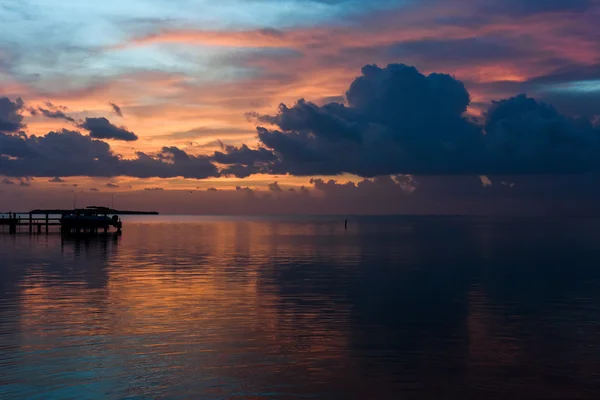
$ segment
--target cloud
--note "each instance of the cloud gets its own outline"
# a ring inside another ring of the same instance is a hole
[[[37,108],[45,117],[53,119],[63,119],[70,122],[76,122],[73,118],[68,116],[63,112],[59,110],[57,110],[53,111],[41,108]]]
[[[148,155],[142,152],[137,152],[137,160],[123,161],[125,170],[129,173],[125,175],[146,178],[154,177],[165,178],[179,176],[191,179],[201,179],[220,176],[219,171],[207,156],[200,155],[196,156],[190,155],[176,147],[163,147],[160,153],[153,156]]]
[[[310,175],[333,175],[347,173],[365,177],[400,174],[431,175],[551,174],[588,172],[598,168],[600,130],[590,119],[565,117],[551,106],[522,95],[492,103],[486,114],[484,124],[479,124],[465,115],[471,97],[462,83],[449,75],[435,73],[423,76],[416,68],[400,64],[390,64],[385,69],[370,64],[362,68],[362,76],[355,79],[346,93],[348,105],[330,103],[319,106],[301,99],[292,107],[282,105],[276,115],[255,115],[258,121],[272,125],[278,129],[257,126],[258,137],[262,145],[278,157],[276,161],[261,159],[250,152],[244,162],[231,165],[230,171],[245,170],[247,165],[252,165],[253,170],[275,174]],[[233,158],[221,161],[236,162]]]
[[[105,186],[109,188],[119,188],[119,185],[112,183],[107,183]]]
[[[90,188],[89,190],[92,192],[99,192],[100,190],[96,188]]]
[[[542,85],[563,84],[573,82],[592,81],[596,81],[600,80],[600,64],[596,64],[590,65],[572,65],[562,66],[548,73],[529,79],[527,83],[534,85]]]
[[[469,103],[469,94],[461,83],[449,76],[440,74],[422,75],[413,67],[394,64],[382,69],[370,64],[362,68],[363,75],[353,82],[346,94],[349,105],[330,103],[320,107],[302,100],[292,107],[281,106],[277,116],[264,116],[259,118],[277,125],[282,130],[271,130],[261,127],[257,128],[260,141],[279,156],[279,162],[272,167],[275,173],[289,173],[297,175],[332,175],[346,172],[364,176],[373,176],[398,173],[433,173],[443,169],[445,173],[459,173],[471,169],[477,155],[477,150],[483,149],[480,129],[467,121],[463,116]]]
[[[224,146],[224,152],[216,151],[211,158],[211,160],[220,164],[230,165],[221,171],[225,175],[232,175],[240,178],[244,178],[254,174],[267,172],[263,167],[265,164],[276,161],[277,158],[273,152],[264,148],[251,149],[245,144],[238,148],[234,146]]]
[[[600,140],[600,130],[587,118],[569,118],[562,115],[553,107],[522,95],[508,99],[494,102],[486,116],[485,129],[488,148],[500,173],[523,173],[552,174],[589,172],[597,168]]]
[[[348,109],[341,104],[337,103],[328,103],[321,107],[307,101],[300,99],[291,109],[282,103],[279,107],[279,113],[274,116],[258,116],[259,122],[267,123],[279,126],[282,130],[310,133],[314,136],[333,140],[342,139],[350,140],[360,142],[361,138],[360,134],[361,128],[358,122],[346,119]]]
[[[585,92],[565,91],[550,91],[540,92],[538,96],[544,101],[554,105],[560,110],[571,115],[590,116],[590,119],[598,118],[600,115],[600,90],[596,91]]]
[[[75,119],[65,114],[64,111],[67,107],[55,106],[51,102],[46,102],[46,106],[50,108],[44,108],[40,107],[36,108],[30,108],[29,111],[32,115],[37,115],[39,111],[44,117],[52,119],[62,119],[71,122],[75,122]]]
[[[532,58],[533,50],[520,47],[501,37],[496,38],[482,36],[453,39],[432,38],[402,42],[390,46],[386,46],[382,49],[390,56],[415,59],[434,65],[449,64],[461,66],[467,63],[488,64],[501,62],[507,60],[518,60]]]
[[[489,12],[497,12],[504,13],[515,16],[525,16],[535,14],[559,12],[585,12],[592,4],[593,0],[542,0],[504,0],[500,2],[492,0],[489,6],[483,9]]]
[[[259,48],[274,47],[286,47],[290,42],[285,33],[279,30],[270,28],[266,28],[257,30],[228,32],[222,31],[210,31],[178,30],[164,31],[157,34],[153,34],[138,38],[128,43],[116,47],[121,48],[133,46],[141,46],[164,43],[200,43],[206,46],[233,47],[255,47]]]
[[[224,146],[224,152],[216,151],[212,157],[215,162],[223,164],[230,164],[251,165],[258,162],[268,162],[275,161],[276,159],[272,152],[264,148],[250,149],[247,145],[243,144],[239,149],[234,146]]]
[[[54,178],[49,180],[48,182],[55,183],[64,183],[65,181],[59,177],[54,177]]]
[[[413,188],[405,185],[403,180],[399,177],[385,176],[381,176],[373,179],[365,179],[356,183],[353,182],[339,183],[335,180],[311,179],[310,182],[316,190],[321,192],[330,197],[337,198],[352,198],[357,196],[362,197],[384,197],[388,194],[392,198],[398,199],[407,196],[413,192]]]
[[[118,127],[110,123],[108,119],[102,117],[98,118],[86,118],[84,123],[80,125],[80,127],[89,131],[91,137],[98,139],[108,139],[128,141],[135,141],[139,139],[134,133],[129,131],[122,127]]]
[[[363,180],[356,183],[331,180],[313,179],[312,183],[316,191],[325,197],[321,205],[327,212],[342,213],[354,210],[377,213],[419,213],[460,214],[531,213],[556,215],[563,212],[592,213],[597,212],[600,195],[600,185],[593,185],[599,176],[585,175],[568,176],[536,175],[522,175],[514,178],[516,182],[507,182],[505,177],[494,176],[483,180],[478,176],[386,176]]]
[[[198,127],[193,129],[185,131],[169,133],[169,134],[156,135],[152,137],[152,139],[183,140],[190,140],[215,136],[215,135],[224,136],[239,136],[252,135],[256,131],[233,127]]]
[[[391,64],[383,69],[371,64],[363,67],[361,76],[354,80],[345,94],[345,103],[332,102],[320,105],[301,99],[293,106],[281,105],[275,115],[252,114],[253,118],[265,126],[256,127],[260,146],[226,146],[209,156],[189,154],[176,147],[164,147],[156,153],[139,152],[130,160],[114,153],[108,144],[75,131],[52,132],[42,137],[1,133],[0,138],[0,174],[13,177],[28,176],[58,177],[74,176],[111,177],[117,176],[200,179],[225,175],[243,177],[261,173],[304,176],[350,174],[366,177],[406,174],[421,175],[468,175],[553,174],[590,172],[598,169],[599,126],[588,118],[573,118],[562,115],[553,107],[523,95],[493,102],[479,123],[464,114],[470,103],[470,94],[461,82],[447,74],[422,74],[416,68],[400,64]],[[131,133],[113,125],[105,118],[87,118],[84,125],[94,124]]]
[[[0,132],[17,132],[26,126],[22,123],[23,119],[21,112],[24,106],[24,102],[21,98],[17,98],[14,102],[6,97],[0,97]]]
[[[267,184],[269,185],[268,186],[269,191],[278,192],[283,192],[282,188],[279,185],[277,181],[276,181],[272,183]]]
[[[236,192],[243,193],[246,197],[253,198],[255,197],[254,191],[251,188],[247,187],[236,186]]]
[[[62,130],[39,137],[33,135],[28,137],[18,136],[0,133],[0,175],[19,177],[24,176],[63,177],[70,176],[80,176],[103,177],[126,176],[148,178],[152,177],[165,178],[181,176],[192,179],[200,179],[219,176],[219,171],[207,156],[192,156],[175,147],[164,147],[160,152],[153,154],[138,152],[134,159],[125,159],[113,153],[108,144],[75,131]]]
[[[584,115],[591,116],[600,115],[600,64],[584,64],[567,62],[566,64],[530,78],[524,81],[507,81],[475,84],[478,89],[488,92],[497,91],[507,93],[531,93],[539,100],[553,105],[562,112],[572,116],[579,116]]]
[[[191,197],[187,190],[130,191],[122,195],[119,202],[123,208],[155,210],[166,213],[186,213],[235,214],[333,214],[340,215],[363,214],[473,214],[477,215],[488,214],[587,215],[595,215],[600,209],[600,187],[597,183],[600,175],[560,176],[520,176],[512,178],[493,176],[489,177],[491,185],[484,188],[479,176],[386,176],[349,183],[342,178],[336,180],[314,179],[312,184],[294,192],[273,193],[261,188],[252,189],[241,187],[237,190],[221,189],[217,191],[195,191]],[[58,186],[18,191],[21,196],[16,207],[13,196],[0,197],[0,203],[5,204],[4,209],[30,208],[22,204],[33,204],[31,208],[38,207],[40,195],[50,200],[60,198],[62,203],[72,201],[72,190]],[[501,182],[514,183],[512,188]],[[95,195],[86,189],[89,196]],[[6,186],[5,193],[12,187]]]
[[[487,187],[492,185],[493,184],[489,177],[485,176],[486,175],[481,175],[480,178],[481,182],[483,186],[483,187]]]
[[[49,101],[47,101],[43,104],[45,104],[47,108],[54,110],[58,110],[67,111],[68,109],[68,107],[61,105],[56,105]]]
[[[120,107],[114,103],[110,102],[112,103],[109,103],[113,110],[116,115],[120,117],[123,117],[123,115],[122,111]]]

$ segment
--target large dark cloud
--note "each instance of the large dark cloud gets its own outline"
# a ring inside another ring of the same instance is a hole
[[[16,132],[23,128],[24,128],[23,119],[21,112],[24,106],[24,102],[21,98],[17,98],[14,102],[6,97],[0,97],[0,132]]]
[[[153,156],[138,151],[136,160],[122,160],[124,175],[144,178],[157,177],[161,178],[180,177],[195,179],[203,179],[209,177],[216,177],[220,175],[218,170],[208,157],[204,156],[193,156],[176,147],[163,147],[160,153]]]
[[[216,151],[212,157],[215,162],[223,164],[233,164],[250,165],[259,162],[269,162],[277,160],[273,153],[263,148],[253,149],[244,144],[239,148],[232,146],[224,146],[224,152]]]
[[[295,175],[329,175],[349,173],[367,177],[395,174],[433,175],[536,174],[582,173],[597,170],[598,162],[600,129],[587,118],[572,118],[562,115],[553,107],[522,95],[493,103],[485,116],[484,124],[480,124],[464,116],[471,99],[463,84],[446,74],[423,75],[413,67],[399,64],[392,64],[385,68],[369,65],[363,67],[361,76],[352,83],[346,94],[347,104],[331,103],[319,106],[301,99],[292,108],[282,105],[275,116],[256,116],[259,122],[268,123],[276,128],[257,127],[259,142],[277,156],[276,162],[259,157],[234,164],[234,159],[222,160],[232,162],[231,171],[245,171],[248,164],[255,170],[277,174],[288,173]]]
[[[280,156],[281,162],[274,167],[275,172],[290,172],[297,175],[351,173],[363,176],[371,176],[399,173],[462,173],[472,170],[481,156],[484,147],[480,128],[470,123],[463,115],[469,103],[469,94],[463,85],[448,75],[436,74],[425,76],[412,67],[394,64],[383,69],[370,65],[363,67],[363,75],[353,82],[346,94],[348,106],[332,103],[318,108],[319,112],[341,121],[340,127],[353,126],[352,130],[339,129],[334,133],[327,135],[313,131],[321,128],[322,119],[313,118],[317,113],[295,113],[300,108],[305,108],[305,102],[300,102],[292,108],[280,108],[280,113],[274,121],[281,130],[258,129],[259,137],[266,146],[272,149]],[[285,120],[290,113],[305,115],[304,130],[291,130],[289,125],[277,124],[278,120]]]
[[[128,141],[134,141],[139,139],[134,133],[129,131],[124,128],[115,126],[116,125],[111,124],[109,120],[103,117],[98,118],[86,118],[84,122],[80,127],[89,131],[91,137],[99,139],[108,139]]]
[[[538,97],[544,101],[554,105],[562,112],[564,112],[570,115],[578,115],[589,116],[590,119],[598,118],[600,115],[600,90],[596,91],[554,91],[552,90],[539,93]]]
[[[207,156],[192,156],[175,147],[165,147],[158,154],[150,155],[139,151],[135,159],[124,159],[113,153],[108,144],[75,131],[64,130],[59,132],[51,132],[41,137],[33,136],[25,137],[0,133],[0,175],[19,177],[26,176],[61,177],[70,176],[88,176],[99,177],[128,176],[145,178],[154,177],[166,178],[177,177],[200,179],[219,176],[219,172]]]
[[[213,161],[221,164],[230,165],[222,170],[223,175],[233,175],[242,178],[255,174],[264,172],[268,172],[264,166],[269,163],[275,162],[277,159],[273,152],[264,148],[252,149],[245,144],[238,148],[234,146],[224,146],[223,151],[216,151],[212,157]]]
[[[569,118],[562,115],[552,106],[538,102],[523,95],[509,99],[495,102],[488,113],[485,126],[487,143],[494,162],[498,164],[498,170],[504,173],[528,173],[551,174],[588,172],[598,167],[598,161],[600,138],[600,129],[594,126],[590,120],[585,118]]]
[[[357,122],[349,121],[343,117],[348,113],[346,108],[340,104],[336,103],[328,103],[321,107],[307,101],[300,99],[294,107],[290,108],[283,104],[280,105],[279,112],[276,116],[257,116],[258,121],[277,125],[284,130],[310,133],[315,136],[334,140],[341,139],[346,139],[360,142],[361,138],[360,134],[361,128]]]

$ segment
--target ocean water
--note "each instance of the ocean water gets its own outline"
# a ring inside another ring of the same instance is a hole
[[[38,235],[0,233],[0,399],[532,399],[592,399],[600,397],[600,219],[421,217],[353,217],[344,231],[344,217],[159,217],[126,217],[122,236],[62,238],[58,234]]]

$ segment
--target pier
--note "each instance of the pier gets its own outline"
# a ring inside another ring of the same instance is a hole
[[[0,233],[6,232],[6,226],[9,234],[16,234],[24,229],[31,234],[35,233],[39,234],[44,233],[48,233],[52,230],[56,230],[63,234],[96,234],[100,232],[108,233],[110,228],[114,228],[121,234],[123,226],[120,215],[158,215],[158,213],[153,211],[129,211],[117,210],[105,207],[91,206],[85,208],[68,210],[60,209],[38,209],[27,212],[19,212],[15,213],[11,212],[5,213],[0,218]]]

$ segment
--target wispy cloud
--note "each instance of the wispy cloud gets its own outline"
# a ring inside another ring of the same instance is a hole
[[[109,103],[113,110],[116,115],[120,117],[123,117],[123,115],[122,111],[120,107],[114,103]]]

